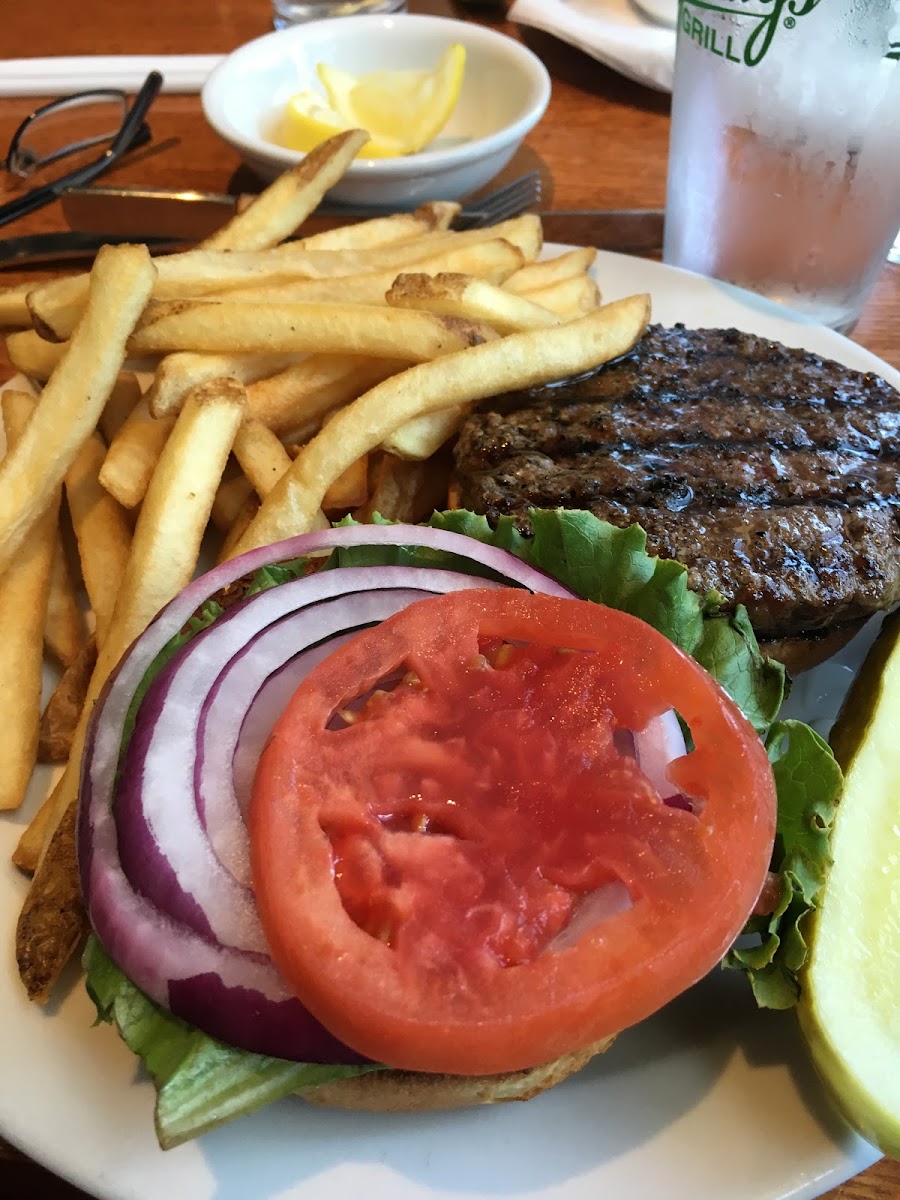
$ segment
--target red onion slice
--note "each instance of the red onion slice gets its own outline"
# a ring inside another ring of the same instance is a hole
[[[354,526],[314,533],[258,549],[218,567],[189,586],[165,608],[132,647],[110,679],[94,712],[83,761],[79,824],[79,862],[83,887],[94,928],[113,960],[148,996],[199,1028],[240,1048],[299,1061],[354,1062],[359,1056],[333,1039],[289,992],[266,956],[251,950],[241,950],[209,940],[213,924],[225,919],[188,903],[188,919],[202,912],[206,936],[165,912],[136,889],[123,868],[113,807],[122,738],[131,700],[153,660],[211,594],[259,568],[341,546],[420,546],[454,554],[459,567],[494,573],[505,583],[567,597],[571,592],[510,554],[460,535],[413,526]],[[436,591],[452,586],[451,572],[404,568],[412,573],[417,587],[431,573]],[[354,589],[390,568],[347,568]],[[200,687],[185,694],[197,706],[192,724],[195,735],[206,698]],[[201,812],[209,819],[209,796],[203,804],[190,806],[197,829],[202,829]],[[203,855],[203,869],[222,867],[212,850]],[[338,570],[306,577],[305,587],[338,574]],[[265,683],[245,698],[245,711],[253,698],[267,695]],[[183,891],[177,879],[174,893],[163,889],[167,906]],[[262,726],[263,710],[254,714],[253,737]],[[467,586],[484,586],[484,579],[465,577]],[[271,593],[262,592],[245,606],[249,609]],[[230,882],[239,894],[247,891],[233,875]],[[233,917],[238,935],[251,928]],[[191,642],[178,663],[189,662]],[[304,647],[291,646],[289,658]]]
[[[426,596],[482,585],[477,577],[405,567],[341,568],[285,583],[236,605],[194,637],[185,649],[156,677],[144,697],[125,760],[114,810],[123,868],[133,886],[162,911],[222,945],[262,955],[269,954],[251,890],[226,869],[209,841],[208,824],[228,830],[232,851],[249,860],[249,844],[232,783],[232,752],[245,712],[265,678],[299,650],[325,642],[347,629],[375,623]],[[201,726],[218,678],[233,667],[227,700],[235,732],[227,746],[214,725],[202,745],[207,791],[197,792]]]
[[[354,635],[355,630],[336,637],[326,644],[314,647],[284,663],[283,667],[269,676],[254,697],[240,727],[232,759],[232,785],[236,802],[243,820],[247,819],[257,763],[273,726],[300,682],[312,668]],[[250,880],[249,862],[247,863],[247,884]],[[211,834],[211,841],[215,844],[217,839]]]
[[[663,800],[677,794],[679,789],[668,780],[668,767],[674,759],[684,756],[687,752],[684,737],[675,711],[670,709],[651,720],[644,729],[634,734],[636,758],[642,772],[654,786]]]

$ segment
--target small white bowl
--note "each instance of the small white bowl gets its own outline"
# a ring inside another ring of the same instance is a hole
[[[448,45],[458,41],[466,48],[466,68],[460,97],[446,128],[424,151],[397,159],[357,159],[328,196],[334,202],[368,206],[408,208],[428,199],[457,200],[484,185],[506,165],[530,129],[541,119],[550,98],[550,78],[544,66],[534,54],[512,38],[475,23],[433,16],[402,13],[341,17],[301,24],[260,37],[234,51],[211,73],[201,92],[206,120],[260,177],[268,181],[300,161],[304,155],[268,141],[267,132],[275,127],[290,95],[307,88],[320,89],[315,65],[323,60],[358,75],[382,69],[431,68]]]

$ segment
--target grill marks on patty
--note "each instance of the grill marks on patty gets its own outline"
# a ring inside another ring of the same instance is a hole
[[[689,568],[691,585],[701,591],[716,588],[731,603],[745,603],[760,636],[781,638],[853,622],[893,603],[900,595],[900,395],[882,379],[736,330],[691,330],[653,326],[630,355],[581,380],[496,398],[466,420],[455,451],[461,505],[486,514],[492,521],[508,513],[526,530],[529,506],[584,508],[620,526],[638,522],[647,530],[651,552],[680,559]]]

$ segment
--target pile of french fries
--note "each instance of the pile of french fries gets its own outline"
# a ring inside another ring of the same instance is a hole
[[[104,247],[90,272],[0,292],[0,322],[11,362],[31,383],[34,391],[5,390],[1,396],[6,443],[0,477],[0,810],[21,806],[37,763],[59,764],[56,785],[21,831],[13,862],[32,878],[18,922],[17,958],[30,997],[43,1002],[87,928],[75,868],[75,810],[87,721],[105,681],[133,640],[205,563],[317,528],[347,514],[417,522],[448,503],[449,442],[472,405],[493,394],[578,374],[627,351],[645,329],[650,305],[642,295],[601,307],[587,248],[542,261],[542,224],[533,213],[465,233],[450,229],[459,206],[443,201],[302,238],[302,224],[352,161],[367,135],[353,130],[324,143],[197,249],[152,259],[145,246]],[[42,669],[52,662],[59,684],[42,709]]]

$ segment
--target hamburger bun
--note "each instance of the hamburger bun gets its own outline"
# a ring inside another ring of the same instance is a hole
[[[578,1051],[563,1056],[549,1063],[528,1069],[499,1075],[469,1076],[424,1073],[394,1070],[374,1072],[306,1088],[300,1094],[301,1098],[315,1105],[376,1112],[419,1112],[466,1107],[517,1100],[528,1100],[560,1083],[570,1075],[580,1070],[596,1055],[607,1050],[614,1040],[615,1034]]]
[[[867,616],[836,627],[780,639],[760,640],[759,645],[761,652],[782,663],[790,675],[794,676],[819,665],[842,649],[862,628],[870,617]]]

